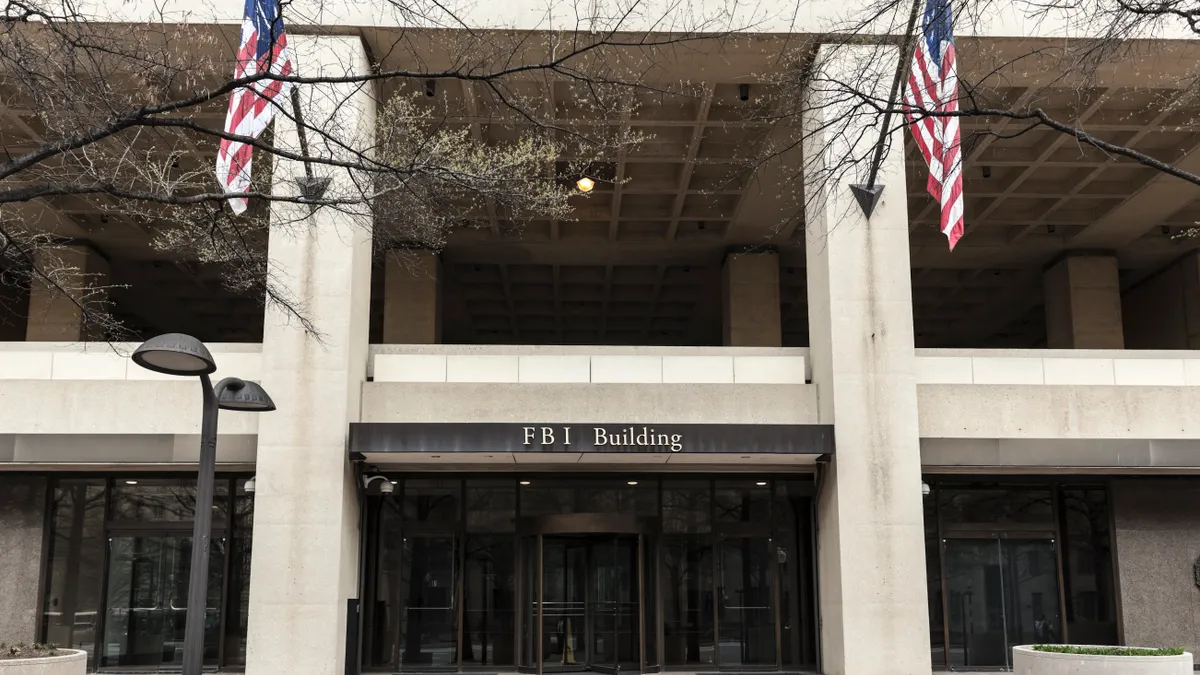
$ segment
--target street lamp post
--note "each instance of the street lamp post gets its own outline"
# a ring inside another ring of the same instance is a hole
[[[202,386],[203,408],[190,573],[185,623],[183,675],[200,675],[202,670],[212,512],[215,477],[215,463],[218,417],[219,409],[253,412],[267,412],[275,409],[273,401],[258,384],[231,377],[220,380],[214,388],[209,377],[217,368],[210,352],[200,340],[184,334],[173,333],[161,335],[146,341],[130,357],[137,364],[152,371],[170,375],[198,377]]]

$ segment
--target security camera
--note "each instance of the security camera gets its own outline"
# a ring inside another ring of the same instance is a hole
[[[744,102],[749,100],[750,95],[749,94],[750,88],[749,84],[741,84],[739,87],[739,99]]]
[[[393,482],[385,476],[381,475],[375,475],[371,476],[363,476],[363,485],[364,489],[369,489],[371,484],[375,482],[380,482],[379,492],[382,494],[392,494],[395,489]]]
[[[928,496],[931,492],[931,487],[927,482],[922,482],[921,487],[921,491],[923,496]]]
[[[244,483],[244,489],[246,493],[254,493],[256,488],[256,477],[252,477]]]

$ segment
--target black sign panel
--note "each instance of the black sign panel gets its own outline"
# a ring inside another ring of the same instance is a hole
[[[549,452],[615,453],[717,453],[740,454],[828,454],[833,452],[833,425],[600,424],[524,423],[351,423],[349,451],[362,453]]]

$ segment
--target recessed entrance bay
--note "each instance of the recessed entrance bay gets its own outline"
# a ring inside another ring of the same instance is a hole
[[[812,666],[816,661],[812,542],[812,482],[806,477],[764,481],[758,476],[712,479],[699,476],[614,475],[604,476],[525,474],[502,478],[421,476],[399,479],[394,494],[371,496],[367,532],[369,554],[365,666],[392,671],[516,669],[525,673],[697,671],[754,667]]]

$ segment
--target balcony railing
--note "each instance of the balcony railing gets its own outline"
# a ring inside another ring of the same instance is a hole
[[[1167,387],[1200,386],[1200,351],[1078,350],[995,350],[917,349],[917,384],[1035,385],[1084,386],[1148,386]]]
[[[778,348],[658,347],[594,347],[419,345],[372,345],[369,375],[376,382],[637,384],[804,384],[808,380],[807,349]]]

